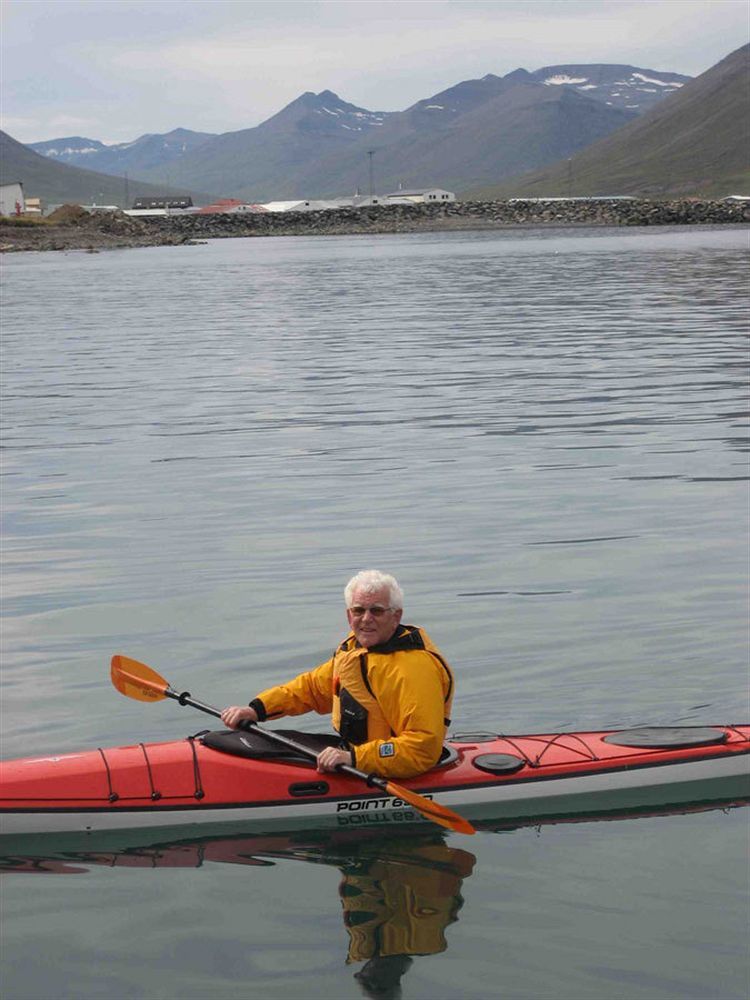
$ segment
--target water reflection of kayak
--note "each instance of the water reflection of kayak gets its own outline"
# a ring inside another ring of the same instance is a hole
[[[0,872],[70,874],[84,873],[94,866],[146,869],[198,868],[213,863],[255,867],[275,865],[278,861],[298,861],[338,868],[341,875],[337,892],[348,942],[346,962],[366,964],[354,974],[366,996],[387,996],[410,966],[413,958],[446,951],[446,928],[457,919],[463,903],[461,892],[463,881],[472,874],[476,858],[471,852],[446,845],[441,829],[408,827],[384,834],[378,829],[207,838],[151,844],[145,831],[108,832],[88,835],[88,846],[82,834],[43,839],[49,847],[46,857],[40,841],[36,842],[37,855],[0,856]]]
[[[4,836],[153,828],[247,829],[270,831],[310,827],[347,829],[421,822],[421,818],[407,803],[339,774],[319,774],[308,761],[237,731],[162,743],[145,744],[7,761],[0,766],[0,831]],[[528,821],[548,817],[603,813],[616,809],[651,809],[689,803],[731,801],[749,799],[750,726],[714,726],[508,736],[469,733],[449,739],[442,764],[421,776],[403,781],[404,786],[480,822],[484,819]],[[331,738],[294,733],[312,747]]]
[[[95,866],[141,869],[199,868],[207,864],[227,864],[252,867],[269,867],[281,860],[333,865],[355,871],[363,860],[384,859],[394,864],[434,869],[452,877],[465,878],[470,874],[475,858],[469,851],[451,848],[447,853],[434,852],[435,845],[444,845],[445,832],[428,826],[389,827],[370,825],[352,829],[297,830],[275,833],[242,832],[195,836],[192,828],[166,830],[162,827],[102,831],[5,836],[0,838],[0,872],[73,874],[84,872]],[[507,833],[527,827],[541,828],[587,822],[617,822],[661,816],[676,816],[746,807],[750,800],[746,797],[644,809],[629,809],[518,820],[488,818],[477,823],[478,832]]]
[[[461,917],[464,883],[471,877],[477,860],[472,852],[445,843],[446,832],[430,825],[385,828],[376,825],[360,828],[214,836],[195,839],[164,839],[164,828],[38,835],[12,838],[17,853],[12,853],[11,838],[0,838],[0,873],[81,875],[97,866],[148,871],[157,879],[161,871],[227,864],[247,869],[244,876],[252,878],[252,868],[298,862],[339,868],[338,902],[342,913],[347,963],[358,964],[354,975],[365,997],[399,997],[398,986],[416,957],[443,953],[450,943],[449,927]],[[618,821],[655,815],[674,815],[742,805],[742,800],[735,803],[702,803],[669,808],[598,813],[592,819]],[[504,832],[532,824],[539,828],[560,823],[591,821],[592,817],[578,815],[521,822],[498,819],[478,823],[480,830]],[[331,905],[337,905],[332,892]]]

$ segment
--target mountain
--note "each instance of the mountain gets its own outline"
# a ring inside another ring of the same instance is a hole
[[[549,86],[561,86],[568,87],[611,106],[643,114],[669,94],[678,90],[691,79],[689,76],[668,72],[615,64],[567,64],[542,68],[530,74],[533,81]]]
[[[131,179],[126,183],[124,179],[51,161],[47,158],[33,151],[0,130],[0,183],[22,181],[26,196],[40,197],[49,204],[72,202],[83,204],[113,204],[124,207],[136,197],[170,194],[192,194],[195,201],[203,202],[212,200],[210,195],[175,189],[167,190],[163,187]]]
[[[551,89],[524,79],[514,79],[472,108],[459,111],[446,95],[438,95],[389,120],[382,129],[373,159],[377,190],[384,192],[430,184],[454,190],[485,182],[501,173],[508,176],[573,153],[627,123],[633,114],[614,109],[566,89]],[[365,157],[361,144],[340,155],[311,164],[295,180],[297,185],[332,193],[363,185]]]
[[[719,196],[731,194],[750,194],[750,45],[745,45],[622,129],[587,148],[569,160],[504,182],[503,173],[498,171],[496,185],[466,190],[466,197],[486,198],[600,195],[606,194]]]
[[[462,82],[398,112],[375,112],[350,104],[331,91],[306,92],[257,127],[216,135],[179,129],[165,135],[145,135],[132,142],[109,146],[81,136],[33,144],[33,149],[47,157],[122,175],[163,186],[212,192],[253,202],[275,199],[320,198],[369,191],[371,180],[376,193],[431,184],[459,191],[477,188],[566,159],[628,124],[645,110],[673,102],[689,78],[673,73],[621,65],[599,64],[564,64],[530,72],[520,68],[504,76],[490,75]]]
[[[316,95],[308,91],[257,127],[223,134],[209,140],[170,165],[170,178],[181,185],[218,191],[224,195],[254,201],[313,195],[292,181],[292,177],[303,177],[311,165],[331,154],[338,155],[359,142],[372,143],[389,114],[368,111],[346,102],[329,90]],[[166,168],[156,168],[142,173],[147,180],[166,179]]]
[[[208,139],[214,137],[213,133],[195,132],[187,129],[179,128],[165,134],[146,134],[131,142],[109,145],[90,139],[76,136],[28,144],[30,149],[56,162],[121,176],[126,173],[130,176],[138,176],[142,171],[169,164],[178,159],[187,152],[198,147]]]
[[[209,139],[171,165],[170,178],[185,187],[215,190],[251,201],[305,197],[326,197],[369,190],[369,170],[372,165],[377,192],[428,184],[456,189],[477,185],[555,161],[622,127],[638,113],[634,109],[616,108],[571,86],[540,83],[523,68],[503,77],[490,74],[479,80],[466,81],[414,104],[403,112],[373,112],[348,104],[332,92],[306,93],[259,126]],[[156,168],[141,174],[148,180],[166,179],[164,168]]]
[[[86,162],[92,155],[98,155],[110,148],[100,141],[80,136],[74,136],[27,144],[28,148],[57,162],[67,163],[69,165],[77,165],[82,162]]]

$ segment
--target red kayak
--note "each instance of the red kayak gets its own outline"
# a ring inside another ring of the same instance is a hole
[[[12,760],[0,764],[0,835],[177,827],[207,832],[209,826],[248,825],[257,830],[358,826],[422,821],[422,817],[405,801],[343,773],[318,774],[311,762],[253,732],[211,733],[195,738]],[[604,813],[617,809],[642,809],[700,802],[750,801],[750,725],[719,725],[526,735],[468,734],[449,737],[441,764],[421,776],[400,781],[404,788],[471,818],[524,819]],[[331,738],[294,732],[293,737],[314,751],[329,743]]]

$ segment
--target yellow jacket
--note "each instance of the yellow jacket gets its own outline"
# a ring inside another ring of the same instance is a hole
[[[321,714],[332,713],[334,725],[351,746],[355,767],[389,778],[410,777],[424,772],[436,764],[440,756],[453,698],[453,677],[448,664],[423,630],[415,626],[399,625],[391,639],[378,646],[367,648],[359,646],[353,634],[349,635],[328,661],[286,684],[265,690],[251,703],[263,720],[315,711]]]

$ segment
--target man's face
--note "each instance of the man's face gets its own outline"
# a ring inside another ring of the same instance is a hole
[[[357,640],[363,647],[371,647],[386,642],[392,636],[401,620],[402,611],[389,609],[389,593],[387,587],[374,592],[354,591],[350,607],[347,611],[347,618]]]

